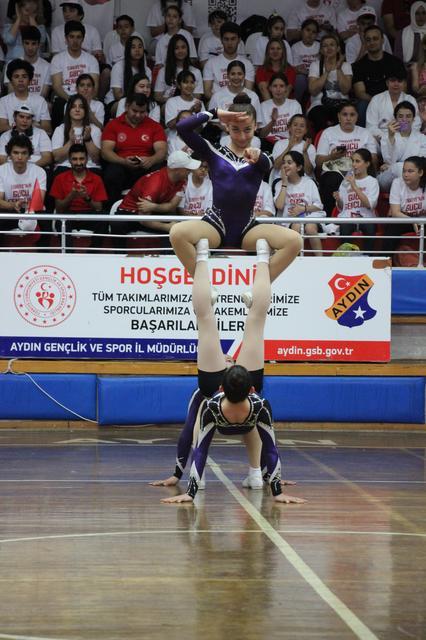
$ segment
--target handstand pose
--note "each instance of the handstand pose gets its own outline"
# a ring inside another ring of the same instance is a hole
[[[208,398],[201,412],[198,439],[194,452],[187,492],[161,501],[169,503],[192,502],[197,492],[204,469],[210,444],[216,428],[222,434],[246,434],[246,442],[256,438],[258,433],[262,443],[262,453],[261,468],[266,467],[265,477],[270,485],[275,501],[287,503],[303,503],[303,499],[281,494],[280,459],[275,443],[271,410],[269,403],[254,391],[262,388],[264,357],[263,332],[271,296],[269,265],[269,245],[263,240],[257,240],[256,247],[258,260],[253,289],[253,302],[247,316],[242,345],[236,364],[227,369],[224,355],[222,351],[216,320],[211,304],[208,265],[208,242],[204,238],[197,244],[196,263],[193,288],[193,303],[198,325],[198,382],[201,393]],[[252,468],[253,473],[261,473],[260,469]]]
[[[277,225],[256,223],[253,211],[256,196],[263,177],[271,167],[269,157],[259,150],[248,146],[254,134],[256,126],[256,113],[251,104],[234,104],[230,106],[228,111],[218,109],[211,112],[202,112],[180,121],[176,126],[178,133],[188,146],[195,151],[201,159],[207,161],[213,186],[213,204],[201,220],[189,220],[173,225],[170,232],[170,239],[176,255],[192,276],[194,275],[196,252],[195,246],[201,238],[207,238],[210,248],[216,248],[222,245],[254,251],[258,239],[264,239],[275,252],[269,263],[271,282],[290,264],[301,249],[301,236],[294,231]],[[194,131],[200,126],[210,120],[213,116],[228,126],[231,143],[229,147],[215,147]]]

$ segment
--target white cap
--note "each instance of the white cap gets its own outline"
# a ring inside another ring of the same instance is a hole
[[[68,0],[70,1],[64,0],[66,1],[61,2],[59,6],[62,7],[65,5],[72,4],[70,5],[75,5],[79,6],[83,8],[83,5],[82,0]]]
[[[370,6],[365,6],[360,9],[359,12],[358,18],[360,18],[368,15],[372,15],[376,18],[378,17],[374,8]]]
[[[201,166],[201,162],[197,160],[192,159],[187,153],[181,150],[179,150],[171,153],[168,158],[167,162],[167,166],[172,169],[184,168],[186,169],[193,170],[197,169]]]
[[[14,113],[20,113],[29,115],[33,116],[34,114],[32,109],[30,105],[26,104],[21,104],[14,109]]]

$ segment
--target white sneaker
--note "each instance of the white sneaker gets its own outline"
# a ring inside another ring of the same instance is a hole
[[[263,478],[260,476],[254,476],[248,475],[242,482],[242,486],[245,488],[252,489],[256,490],[263,489],[264,484],[263,482]]]
[[[245,291],[241,296],[242,301],[243,301],[247,308],[249,308],[252,306],[253,300],[253,295],[251,291]]]

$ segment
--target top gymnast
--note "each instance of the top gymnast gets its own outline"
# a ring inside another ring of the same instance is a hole
[[[172,226],[170,233],[170,240],[177,257],[193,277],[195,269],[196,245],[200,239],[207,238],[210,248],[225,246],[254,252],[257,239],[265,239],[275,253],[270,260],[270,277],[272,281],[290,264],[300,251],[302,243],[300,235],[296,231],[273,224],[260,224],[256,222],[253,210],[257,193],[264,175],[268,172],[271,166],[268,156],[257,149],[249,146],[256,128],[256,112],[251,104],[235,103],[230,106],[228,111],[220,109],[195,114],[178,122],[176,126],[178,134],[197,155],[208,163],[213,187],[213,205],[200,220],[183,221]],[[213,118],[217,118],[227,127],[231,140],[229,147],[214,146],[195,131]]]

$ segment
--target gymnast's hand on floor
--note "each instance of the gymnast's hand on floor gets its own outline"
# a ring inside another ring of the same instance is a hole
[[[302,504],[307,503],[305,499],[287,495],[285,494],[280,494],[274,497],[274,501],[277,502],[287,504]]]
[[[164,480],[159,480],[148,483],[152,486],[174,486],[178,484],[179,480],[176,476],[173,475],[168,478]]]
[[[171,497],[162,499],[161,502],[170,504],[173,503],[193,503],[193,498],[186,493]]]

